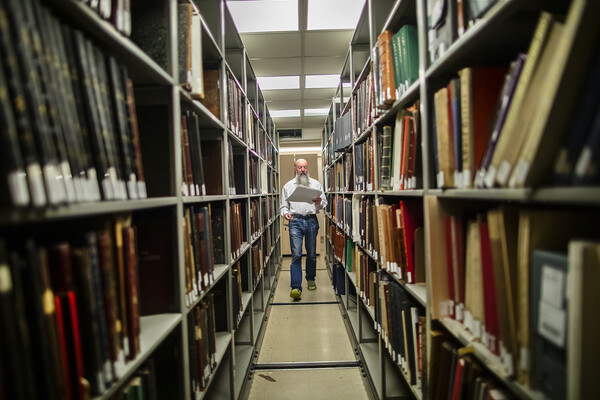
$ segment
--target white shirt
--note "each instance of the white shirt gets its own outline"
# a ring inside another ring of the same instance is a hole
[[[321,185],[318,181],[312,178],[309,178],[309,187],[312,188],[318,189],[322,192],[320,196],[322,200],[320,204],[288,201],[286,200],[294,191],[299,184],[296,177],[284,184],[282,191],[282,195],[280,209],[281,216],[285,217],[285,213],[304,215],[317,214],[319,211],[327,206],[327,201]]]

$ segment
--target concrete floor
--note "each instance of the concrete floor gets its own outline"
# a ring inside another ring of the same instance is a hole
[[[334,303],[336,299],[323,258],[319,257],[317,264],[316,291],[306,290],[306,281],[303,281],[302,301],[296,302],[289,297],[290,287],[289,265],[291,261],[291,257],[284,257],[280,274],[263,339],[259,351],[257,362],[261,367],[253,372],[247,399],[370,399],[369,393],[359,367],[303,368],[294,367],[294,363],[324,363],[340,361],[350,363],[356,361],[354,350],[344,324],[339,305]],[[267,364],[290,363],[288,368],[269,369]],[[328,302],[324,304],[302,304],[309,302]]]

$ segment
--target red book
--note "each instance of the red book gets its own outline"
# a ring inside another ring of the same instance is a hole
[[[451,400],[460,400],[462,397],[461,391],[463,380],[463,373],[465,364],[465,360],[462,358],[458,358],[457,361],[455,373]]]
[[[54,300],[56,316],[58,338],[60,350],[60,358],[61,366],[63,370],[64,386],[67,400],[73,399],[72,386],[71,388],[70,370],[67,341],[66,337],[65,324],[61,300],[59,296],[55,296]]]
[[[422,223],[422,210],[419,208],[410,209],[409,204],[404,201],[400,201],[400,206],[404,237],[404,244],[406,260],[406,281],[409,283],[415,283],[415,256],[414,252],[415,238],[415,231]]]
[[[499,326],[498,322],[497,303],[495,284],[494,278],[493,261],[491,251],[488,227],[487,222],[480,222],[480,229],[481,251],[483,285],[484,293],[484,311],[485,333],[488,335],[487,344],[488,349],[494,353],[499,355],[498,342]]]
[[[85,378],[81,338],[79,324],[77,301],[76,295],[72,290],[67,293],[68,304],[70,315],[72,344],[74,354],[76,373],[78,380],[79,398],[82,399],[88,398],[87,393],[89,390],[89,384]]]

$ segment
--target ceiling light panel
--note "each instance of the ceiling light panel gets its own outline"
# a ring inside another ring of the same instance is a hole
[[[283,118],[296,117],[300,117],[300,110],[298,109],[294,109],[292,110],[270,110],[270,114],[272,118]]]
[[[305,75],[305,88],[309,89],[320,88],[337,88],[339,84],[340,80],[340,76],[337,74],[333,74],[329,75]]]
[[[327,115],[329,112],[329,108],[307,108],[305,109],[304,110],[304,116],[320,116]]]
[[[364,6],[365,0],[308,0],[307,30],[335,30],[348,29],[353,30],[356,26],[362,10]]]
[[[300,80],[299,76],[270,76],[268,77],[257,77],[257,79],[260,89],[265,91],[268,90],[293,89],[300,89]]]
[[[260,0],[244,1],[228,0],[227,4],[239,33],[271,32],[292,31],[298,31],[298,0]]]

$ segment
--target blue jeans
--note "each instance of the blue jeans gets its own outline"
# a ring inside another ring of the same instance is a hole
[[[302,218],[295,216],[289,223],[289,232],[292,255],[292,260],[290,268],[291,280],[291,288],[302,290],[302,246],[303,238],[305,238],[305,245],[307,256],[305,270],[305,276],[307,281],[314,281],[316,274],[316,240],[319,228],[319,223],[315,214],[307,218]]]

